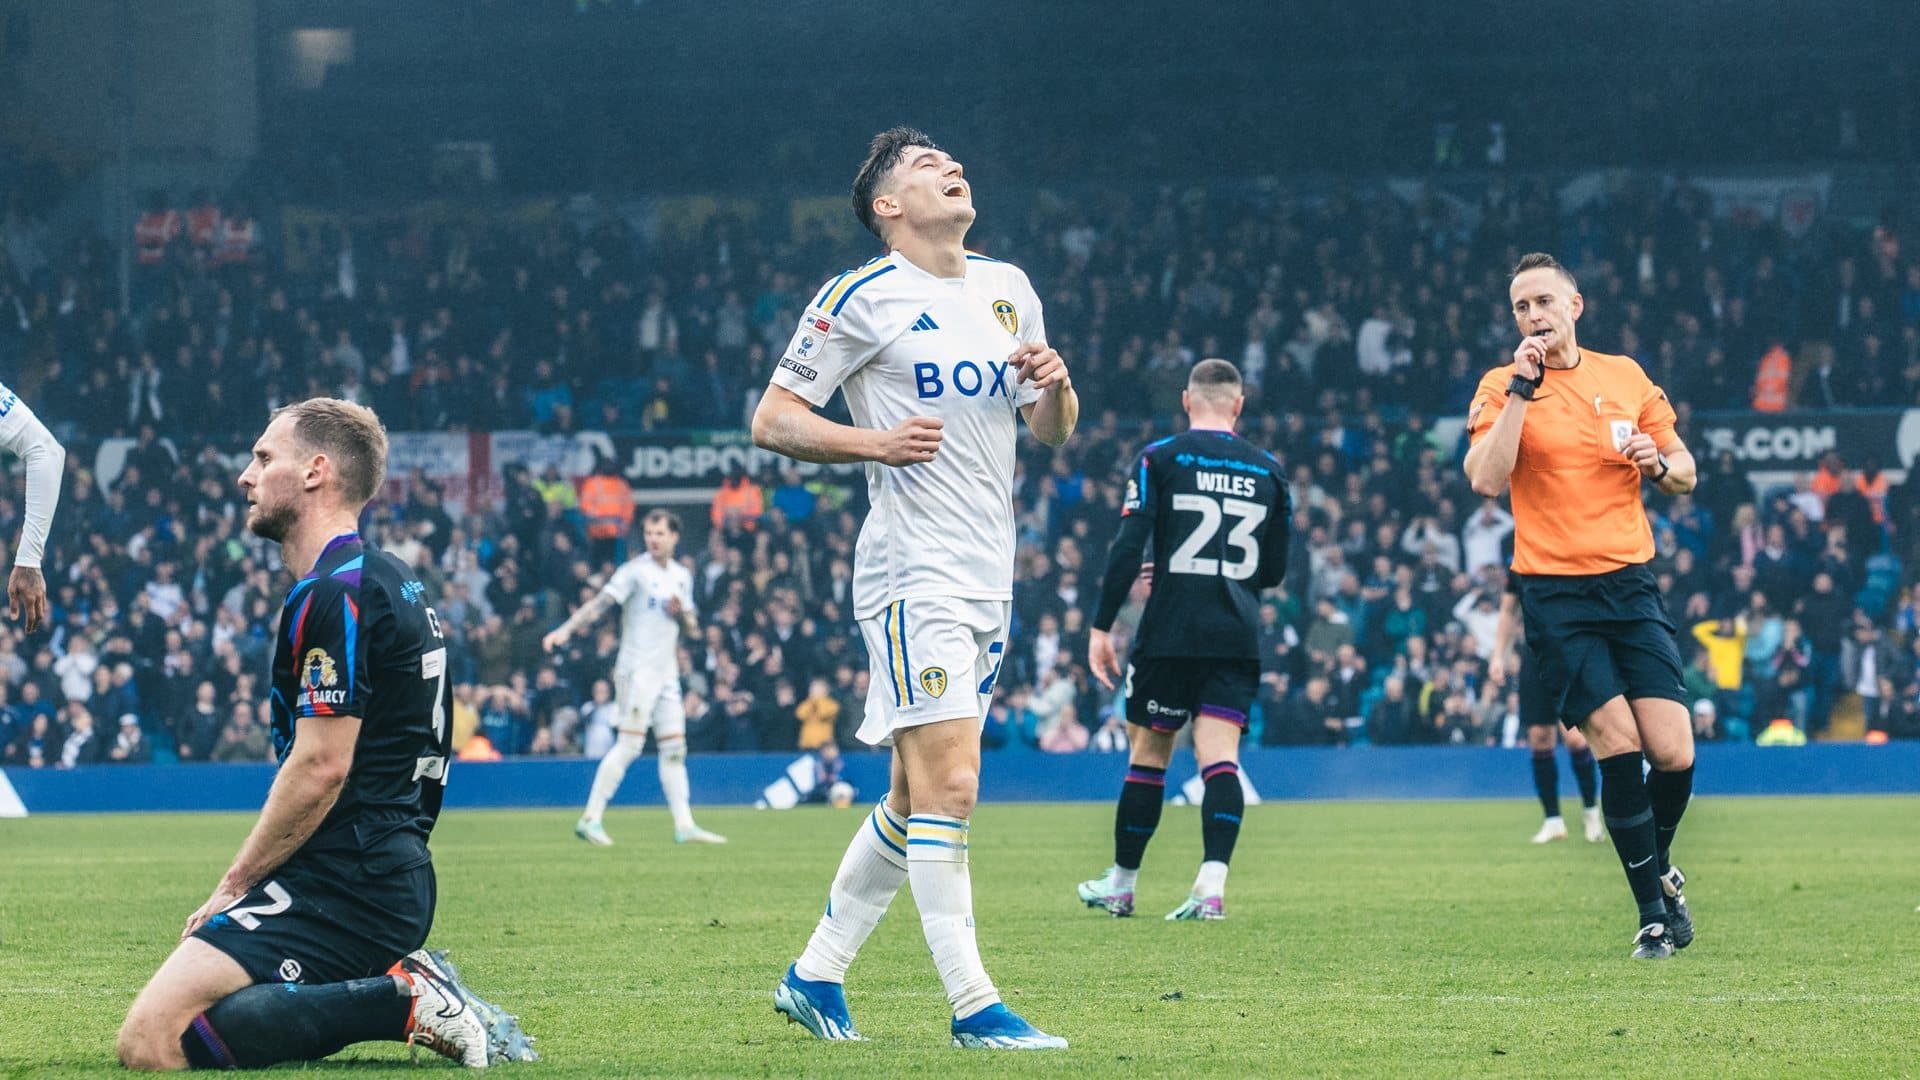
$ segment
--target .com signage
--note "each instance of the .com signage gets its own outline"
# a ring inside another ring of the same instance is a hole
[[[1884,468],[1906,468],[1920,452],[1920,409],[1806,413],[1778,413],[1710,414],[1697,417],[1694,426],[1698,434],[1697,456],[1709,460],[1723,453],[1731,453],[1736,462],[1750,469],[1812,469],[1826,453],[1837,451],[1849,466],[1858,467],[1872,460]]]

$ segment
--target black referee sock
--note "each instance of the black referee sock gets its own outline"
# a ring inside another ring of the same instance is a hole
[[[1238,766],[1235,762],[1219,762],[1202,769],[1204,788],[1202,808],[1203,861],[1229,864],[1236,843],[1244,814],[1245,798]]]
[[[1131,765],[1118,802],[1115,825],[1115,865],[1124,870],[1137,871],[1141,864],[1145,850],[1156,829],[1162,814],[1165,794],[1165,769],[1142,765]]]
[[[1557,762],[1553,751],[1549,749],[1531,751],[1531,761],[1534,785],[1545,816],[1549,818],[1560,818]]]
[[[1591,810],[1597,803],[1598,775],[1594,756],[1590,748],[1570,751],[1570,760],[1579,790],[1583,807]]]
[[[1598,764],[1602,781],[1601,802],[1606,823],[1634,896],[1642,925],[1666,922],[1666,908],[1660,883],[1653,812],[1643,774],[1643,755],[1639,752],[1629,752],[1601,759]]]
[[[226,1069],[262,1067],[285,1061],[319,1060],[357,1042],[406,1040],[413,999],[404,979],[382,976],[314,986],[289,983],[256,985],[233,993],[194,1019],[180,1041],[190,1067]]]
[[[1694,767],[1690,765],[1685,769],[1674,771],[1663,771],[1656,768],[1647,776],[1646,785],[1655,824],[1658,864],[1663,875],[1670,869],[1669,852],[1677,827],[1689,804],[1693,785]]]

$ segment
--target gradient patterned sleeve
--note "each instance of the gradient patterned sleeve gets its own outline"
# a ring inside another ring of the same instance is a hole
[[[290,618],[282,631],[289,636],[298,690],[291,710],[296,718],[347,716],[365,718],[372,689],[359,575],[361,559],[355,558],[334,571],[330,577],[316,580],[292,601]]]
[[[1277,486],[1274,499],[1274,506],[1264,530],[1258,586],[1261,590],[1272,588],[1282,583],[1286,574],[1291,543],[1292,506],[1289,487],[1277,468],[1273,475]]]
[[[1143,452],[1128,483],[1120,527],[1110,547],[1099,602],[1092,623],[1093,628],[1104,632],[1109,630],[1140,572],[1147,547],[1152,540],[1155,504],[1151,484],[1151,458]]]

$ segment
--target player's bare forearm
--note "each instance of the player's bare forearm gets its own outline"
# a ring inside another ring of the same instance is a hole
[[[604,593],[597,593],[572,614],[557,631],[563,637],[569,637],[583,628],[593,625],[612,605],[613,601]]]
[[[1512,648],[1519,621],[1517,596],[1510,592],[1503,595],[1498,618],[1493,652],[1495,656],[1506,657]]]
[[[1471,446],[1465,458],[1464,470],[1475,493],[1488,498],[1496,497],[1504,491],[1514,469],[1527,405],[1526,399],[1512,395],[1485,436]]]
[[[878,459],[872,431],[835,422],[817,414],[806,401],[784,387],[770,386],[756,409],[752,422],[752,436],[756,446],[797,460],[820,464],[839,464],[863,462]]]
[[[1077,393],[1070,385],[1057,385],[1046,390],[1039,399],[1028,406],[1025,415],[1029,428],[1040,441],[1052,447],[1060,447],[1069,439],[1077,424],[1079,409]]]
[[[222,890],[241,894],[272,873],[310,839],[336,803],[351,768],[353,746],[362,722],[357,717],[328,718],[310,721],[277,774],[259,818],[222,881]]]

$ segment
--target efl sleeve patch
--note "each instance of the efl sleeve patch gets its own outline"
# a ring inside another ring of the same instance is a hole
[[[872,350],[857,326],[852,307],[835,316],[816,308],[809,308],[802,315],[792,338],[778,362],[771,381],[791,391],[816,406],[824,405],[838,387],[868,359]]]

